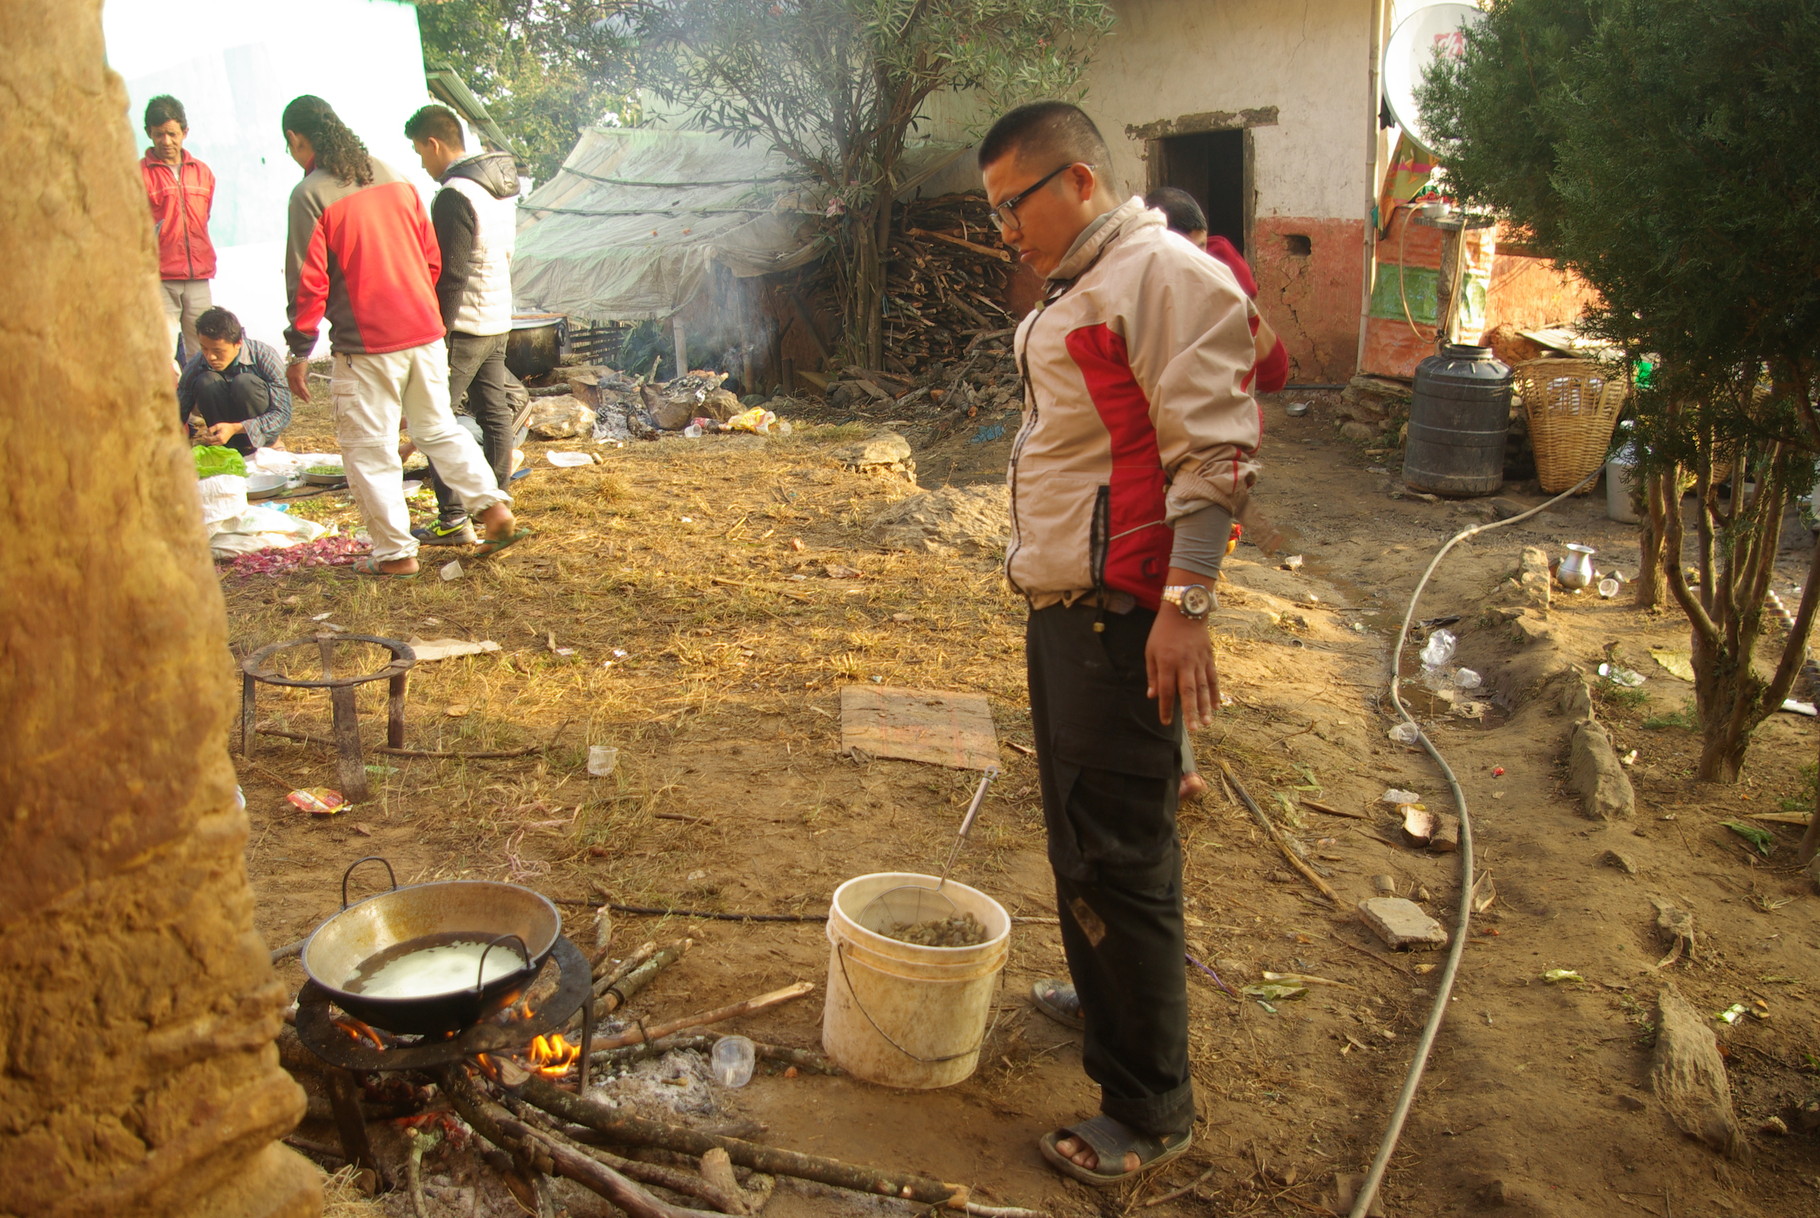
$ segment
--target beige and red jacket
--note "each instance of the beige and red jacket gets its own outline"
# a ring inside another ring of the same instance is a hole
[[[1011,536],[1006,559],[1007,580],[1037,608],[1074,601],[1089,593],[1126,593],[1147,609],[1157,609],[1169,564],[1175,519],[1213,504],[1239,518],[1257,474],[1263,420],[1247,386],[1254,359],[1252,328],[1255,309],[1230,270],[1168,230],[1161,215],[1135,197],[1108,214],[1051,273],[1047,298],[1019,327],[1015,346],[1025,385],[1024,417],[1010,459]]]

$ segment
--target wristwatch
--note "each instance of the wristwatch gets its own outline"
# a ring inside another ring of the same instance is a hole
[[[1195,621],[1205,620],[1213,606],[1213,597],[1208,588],[1200,584],[1166,586],[1161,593],[1162,600],[1176,606],[1183,617]]]

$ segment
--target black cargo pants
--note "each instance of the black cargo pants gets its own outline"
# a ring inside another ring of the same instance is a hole
[[[1083,1061],[1087,1073],[1102,1089],[1102,1112],[1142,1132],[1164,1137],[1189,1130],[1195,1107],[1188,1062],[1187,1007],[1180,843],[1175,829],[1182,719],[1164,727],[1146,690],[1145,645],[1155,614],[1140,608],[1120,614],[1085,605],[1033,610],[1026,631],[1027,672],[1043,804],[1064,949],[1086,1021]]]

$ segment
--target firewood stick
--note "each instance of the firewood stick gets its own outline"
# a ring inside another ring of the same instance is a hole
[[[635,1027],[596,1043],[596,1058],[600,1052],[635,1044],[687,1028],[706,1027],[785,1003],[808,993],[814,988],[811,982],[803,981],[754,998],[703,1013],[694,1014],[660,1024]]]
[[[427,1133],[416,1127],[411,1127],[406,1130],[409,1143],[409,1152],[406,1165],[408,1190],[415,1218],[429,1218],[422,1186],[421,1163],[424,1153],[439,1143],[442,1138],[441,1130],[433,1130]]]
[[[643,943],[616,965],[609,966],[610,962],[603,957],[593,968],[593,990],[597,998],[632,971],[648,961],[657,951],[656,941],[652,940]]]
[[[520,758],[544,751],[545,745],[535,745],[513,750],[469,752],[412,749],[380,745],[376,746],[363,746],[369,751],[390,756],[425,759],[499,760]],[[291,740],[331,748],[337,747],[334,741],[324,737],[269,727],[262,727],[257,730],[260,735]]]
[[[651,1041],[592,1054],[591,1059],[594,1063],[657,1055],[677,1050],[709,1051],[720,1037],[712,1034],[697,1035],[669,1035]],[[755,1042],[754,1051],[758,1059],[795,1067],[801,1072],[835,1076],[843,1072],[824,1055],[813,1050]]]
[[[725,1149],[733,1161],[752,1170],[810,1180],[854,1191],[961,1209],[969,1202],[968,1186],[940,1182],[931,1178],[852,1164],[647,1120],[568,1092],[508,1061],[502,1063],[501,1084],[538,1108],[563,1119],[605,1133],[626,1144],[659,1147],[697,1158],[716,1146]]]
[[[623,1158],[601,1149],[580,1145],[553,1127],[554,1119],[521,1099],[509,1096],[507,1103],[535,1132],[553,1141],[562,1143],[631,1179],[699,1199],[725,1214],[742,1215],[752,1212],[743,1191],[728,1173],[729,1189],[721,1181],[662,1164]],[[512,1135],[512,1127],[508,1118],[502,1116],[499,1120],[502,1131]]]
[[[574,1180],[620,1207],[633,1218],[712,1218],[706,1212],[673,1206],[658,1199],[622,1175],[576,1150],[567,1150],[552,1141],[531,1136],[536,1134],[498,1106],[481,1097],[461,1064],[439,1071],[439,1084],[455,1110],[479,1135],[524,1163],[540,1156],[546,1158],[556,1173]]]
[[[1242,801],[1291,865],[1306,878],[1337,907],[1344,908],[1344,903],[1338,893],[1288,846],[1275,826],[1263,812],[1223,759],[1217,759],[1220,770]]]
[[[604,1019],[622,1007],[664,968],[680,959],[692,945],[692,940],[686,938],[678,943],[663,949],[619,979],[602,988],[600,1002],[596,1009],[596,1019]]]

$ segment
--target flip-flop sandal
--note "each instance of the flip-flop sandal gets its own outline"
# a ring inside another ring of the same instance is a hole
[[[1032,1004],[1040,1012],[1060,1024],[1074,1031],[1085,1031],[1085,1019],[1076,991],[1072,985],[1059,979],[1045,978],[1034,983],[1031,993]]]
[[[501,551],[532,535],[532,531],[527,528],[520,528],[509,537],[499,539],[481,538],[474,556],[477,559],[489,559]]]
[[[421,568],[417,571],[403,572],[386,571],[379,565],[379,561],[370,555],[356,559],[350,569],[358,575],[407,580],[416,578],[420,574]]]
[[[1038,1142],[1039,1153],[1064,1175],[1095,1187],[1110,1187],[1132,1180],[1169,1162],[1183,1154],[1192,1144],[1192,1132],[1186,1132],[1167,1140],[1138,1132],[1111,1117],[1102,1114],[1044,1136]],[[1126,1155],[1135,1151],[1140,1160],[1139,1167],[1129,1171],[1106,1172],[1084,1168],[1058,1150],[1059,1141],[1071,1137],[1086,1143],[1095,1153],[1100,1164],[1123,1163]]]

